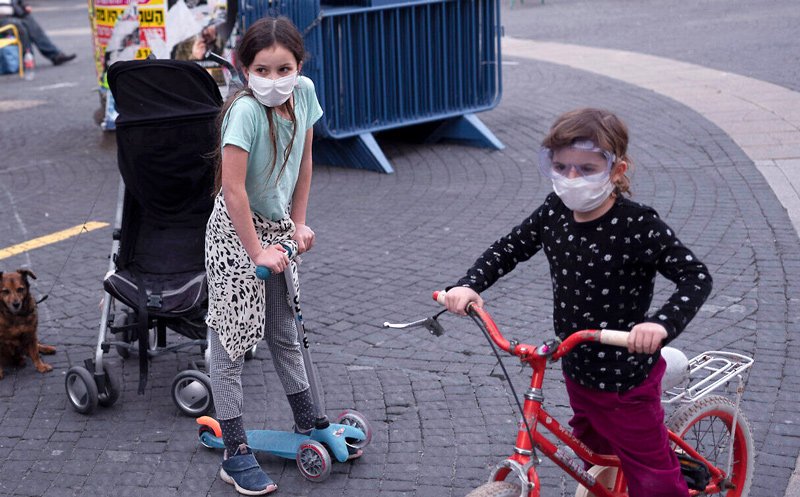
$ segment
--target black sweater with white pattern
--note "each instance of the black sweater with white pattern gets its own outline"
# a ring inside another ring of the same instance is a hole
[[[606,214],[593,221],[576,223],[571,212],[553,192],[535,212],[485,251],[457,284],[481,292],[542,249],[549,262],[553,292],[553,321],[557,336],[562,339],[579,330],[604,328],[628,330],[640,322],[653,322],[663,325],[669,334],[666,343],[677,337],[699,310],[711,291],[712,279],[705,265],[686,248],[652,208],[620,197]],[[562,359],[562,368],[567,376],[581,385],[603,391],[624,392],[640,384],[647,377],[659,354],[630,354],[626,349],[586,342]],[[648,315],[653,296],[656,273],[660,273],[676,284],[676,290],[661,308]]]

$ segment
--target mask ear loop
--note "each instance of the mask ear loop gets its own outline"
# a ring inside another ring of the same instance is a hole
[[[616,181],[613,176],[614,168],[623,162],[622,160],[618,160],[614,154],[611,154],[612,161],[612,165],[609,171],[609,175],[611,183],[614,187],[612,194],[617,198],[621,197],[625,190],[623,189],[624,181]],[[623,180],[623,178],[628,178],[624,175],[627,171],[627,164],[626,166],[626,170],[621,173],[619,180]]]

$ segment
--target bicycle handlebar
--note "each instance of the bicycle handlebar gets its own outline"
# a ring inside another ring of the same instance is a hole
[[[609,329],[591,330],[583,330],[575,332],[558,345],[557,351],[552,352],[546,344],[539,347],[527,344],[512,342],[504,337],[487,311],[471,302],[466,309],[468,314],[480,320],[485,327],[487,332],[496,345],[503,350],[513,355],[529,357],[549,356],[556,360],[565,355],[576,346],[584,342],[598,342],[609,345],[626,348],[629,332]],[[433,291],[433,299],[441,305],[445,305],[446,291]]]

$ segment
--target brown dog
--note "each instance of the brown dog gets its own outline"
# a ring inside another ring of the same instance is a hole
[[[54,354],[56,348],[38,343],[37,333],[38,317],[36,303],[30,292],[28,277],[36,279],[32,271],[25,269],[20,269],[14,272],[6,273],[0,272],[0,379],[4,378],[3,363],[13,366],[24,366],[26,354],[31,358],[37,370],[42,373],[52,371],[52,366],[42,361],[39,354]]]

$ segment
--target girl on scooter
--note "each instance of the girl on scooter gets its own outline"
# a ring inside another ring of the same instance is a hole
[[[678,497],[690,495],[675,454],[670,447],[660,399],[660,385],[666,364],[659,354],[660,347],[677,337],[701,307],[711,291],[712,281],[707,269],[660,218],[654,209],[622,197],[624,193],[630,194],[627,126],[615,115],[605,110],[586,108],[568,112],[557,119],[544,139],[539,158],[540,172],[552,182],[554,190],[530,216],[485,251],[445,297],[449,311],[464,315],[467,304],[484,305],[479,293],[542,249],[549,263],[553,290],[553,322],[557,336],[562,340],[575,331],[585,329],[630,329],[627,350],[597,343],[585,343],[563,358],[562,365],[573,415],[570,424],[576,437],[597,453],[613,453],[620,458],[630,497]],[[658,310],[648,315],[657,272],[676,284],[676,290]]]
[[[266,282],[256,279],[255,268],[264,265],[274,274],[283,272],[291,263],[281,243],[290,245],[299,254],[311,249],[315,240],[314,232],[305,224],[312,172],[312,125],[323,115],[312,81],[300,74],[305,54],[302,36],[288,18],[261,18],[248,29],[237,48],[237,61],[245,72],[246,86],[226,102],[218,120],[220,137],[215,178],[215,206],[207,225],[206,242],[206,265],[209,295],[207,323],[211,359],[210,370],[213,397],[226,448],[220,470],[220,477],[244,495],[262,495],[275,491],[277,486],[261,468],[248,445],[242,420],[243,394],[241,379],[245,353],[265,336],[277,372],[293,412],[296,431],[310,431],[314,425],[314,406],[305,371],[292,310],[289,306],[284,278],[269,278]]]

